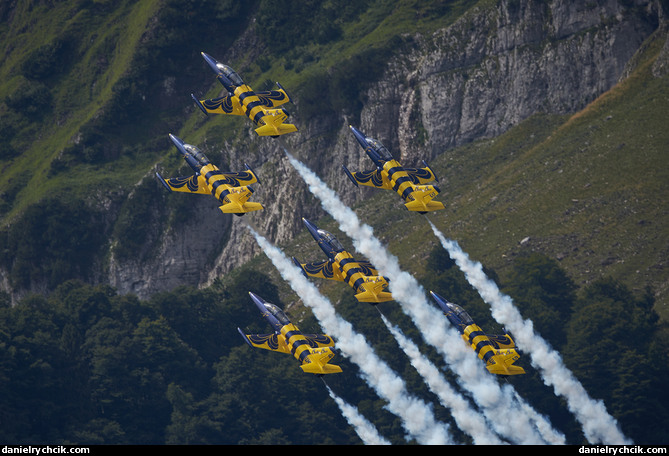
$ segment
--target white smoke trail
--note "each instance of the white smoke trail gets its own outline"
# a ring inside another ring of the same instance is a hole
[[[395,301],[399,303],[405,313],[411,317],[426,342],[440,350],[449,366],[459,377],[460,384],[471,393],[478,405],[499,434],[518,443],[529,444],[547,443],[537,432],[536,428],[522,408],[515,402],[513,396],[502,390],[497,382],[483,369],[482,364],[471,349],[464,344],[459,334],[451,327],[446,325],[446,318],[434,306],[430,305],[423,289],[411,275],[401,270],[397,258],[391,255],[374,235],[371,226],[361,224],[356,214],[342,202],[332,190],[314,173],[284,149],[289,161],[304,180],[313,194],[320,199],[322,206],[338,223],[343,231],[353,239],[356,249],[364,255],[376,266],[381,274],[390,278],[389,287]]]
[[[389,322],[383,314],[381,314],[382,320],[393,335],[400,346],[410,359],[412,364],[425,380],[430,389],[440,400],[443,405],[450,410],[455,422],[461,430],[471,436],[474,444],[499,444],[503,443],[497,436],[481,415],[475,411],[471,405],[456,391],[449,384],[435,365],[421,353],[417,345],[402,333],[400,329]]]
[[[391,443],[379,434],[376,428],[363,416],[358,412],[357,408],[348,403],[334,393],[326,383],[326,387],[330,395],[337,404],[346,420],[354,429],[365,445],[390,445]]]
[[[502,294],[495,283],[486,276],[480,263],[471,261],[455,241],[449,240],[430,222],[433,231],[452,258],[464,273],[468,281],[491,307],[493,318],[504,326],[512,333],[519,348],[524,352],[530,354],[532,365],[539,370],[546,385],[553,387],[556,394],[565,397],[570,410],[581,424],[586,437],[590,443],[621,444],[633,443],[622,434],[615,419],[609,415],[602,401],[596,401],[591,398],[580,383],[563,363],[559,354],[540,336],[534,332],[532,322],[523,319],[510,297]]]
[[[530,418],[530,420],[534,422],[539,432],[546,441],[551,444],[560,445],[566,444],[565,436],[553,429],[548,419],[535,410],[514,390],[508,385],[504,386],[511,389],[515,397],[521,408],[523,408]]]
[[[436,421],[430,406],[423,401],[410,395],[403,380],[383,361],[379,358],[363,336],[355,331],[351,324],[337,315],[333,306],[303,274],[301,270],[278,249],[249,226],[249,229],[264,252],[272,262],[283,278],[312,310],[315,316],[328,334],[337,340],[336,345],[339,350],[359,366],[362,376],[373,389],[386,401],[388,410],[402,419],[405,430],[421,444],[446,444],[453,443],[447,425]]]

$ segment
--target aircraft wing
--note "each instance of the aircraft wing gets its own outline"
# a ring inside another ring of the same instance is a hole
[[[359,261],[361,260],[355,260],[363,271],[364,275],[369,276],[376,276],[380,274],[378,272],[370,262],[365,260]]]
[[[200,100],[194,99],[205,113],[240,115],[244,115],[244,113],[237,97],[235,96],[226,95],[222,97],[210,99]]]
[[[210,191],[206,183],[206,180],[201,175],[197,174],[186,177],[179,177],[164,179],[159,173],[155,173],[162,183],[169,191],[203,194],[210,194]]]
[[[294,261],[299,264],[305,274],[308,276],[341,281],[343,281],[343,278],[336,267],[334,269],[332,263],[327,260],[321,262],[307,263],[298,263],[295,259]]]
[[[255,94],[259,99],[263,106],[270,108],[282,105],[286,103],[290,100],[287,94],[284,90],[272,90],[270,91],[254,91]]]
[[[508,335],[491,335],[485,334],[490,340],[495,348],[508,349],[515,348],[515,344],[512,338]]]
[[[347,173],[352,180],[357,184],[379,188],[388,189],[392,189],[391,185],[387,178],[377,169],[369,171],[363,171],[350,173],[344,168]]]
[[[245,334],[238,328],[239,332],[249,345],[253,347],[290,354],[290,351],[283,338],[275,334]]]
[[[438,180],[434,172],[428,167],[423,168],[403,168],[404,170],[409,176],[414,184],[423,184],[437,180]]]
[[[330,347],[334,346],[334,341],[330,336],[323,334],[303,334],[304,337],[309,341],[309,345],[313,348]]]
[[[254,172],[249,169],[248,171],[236,172],[225,172],[219,173],[226,178],[221,182],[234,187],[238,187],[254,183],[258,181],[257,177]]]

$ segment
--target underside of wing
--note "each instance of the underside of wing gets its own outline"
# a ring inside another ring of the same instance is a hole
[[[376,170],[354,172],[350,174],[358,184],[368,186],[385,189],[391,189],[392,187],[390,183],[386,177],[377,169]]]
[[[438,180],[436,176],[429,166],[424,168],[404,168],[404,170],[408,175],[411,179],[412,183],[417,184],[423,184]]]
[[[343,280],[338,272],[333,267],[332,263],[326,260],[321,262],[307,263],[300,264],[303,270],[308,276],[321,278],[341,281]]]
[[[515,348],[515,344],[512,338],[508,335],[487,335],[487,336],[496,348],[507,349]]]
[[[248,334],[250,335],[243,334],[243,335],[251,346],[258,348],[290,354],[290,352],[283,338],[275,334]]]
[[[177,177],[165,179],[159,174],[157,175],[163,185],[170,191],[203,194],[211,194],[204,178],[198,174],[186,177]]]
[[[254,92],[259,99],[260,103],[264,106],[271,108],[282,105],[290,101],[288,96],[285,91],[281,90],[273,90],[267,91]]]
[[[308,340],[309,344],[312,348],[329,347],[334,346],[334,341],[330,336],[323,334],[302,334]]]
[[[202,107],[207,113],[218,114],[243,115],[244,113],[239,102],[237,97],[227,95],[222,97],[211,99],[199,100]]]
[[[224,183],[233,187],[238,187],[247,185],[252,184],[258,182],[257,176],[250,170],[246,171],[238,172],[222,172],[221,174],[225,179]]]
[[[362,270],[364,275],[367,276],[376,276],[379,274],[378,272],[370,262],[366,260],[356,260],[357,263]]]

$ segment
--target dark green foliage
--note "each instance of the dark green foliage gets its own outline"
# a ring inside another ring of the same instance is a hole
[[[16,90],[9,96],[5,99],[5,103],[10,109],[19,114],[32,121],[38,121],[47,113],[52,109],[52,96],[50,91],[46,85],[40,82],[30,82],[23,79]]]
[[[183,288],[154,297],[150,302],[142,302],[131,296],[119,296],[108,286],[91,286],[79,281],[62,283],[49,298],[30,295],[14,307],[0,306],[0,416],[3,420],[0,438],[5,443],[107,443],[111,444],[210,443],[305,443],[325,429],[323,442],[352,443],[356,440],[317,378],[305,375],[290,357],[250,350],[239,337],[228,313],[227,289],[219,291]],[[267,282],[266,278],[256,275],[255,279]],[[236,334],[234,340],[225,335]]]
[[[21,65],[21,71],[23,75],[30,79],[35,80],[47,81],[58,76],[67,69],[72,59],[71,57],[74,46],[73,40],[69,37],[62,37],[50,43],[40,46],[30,53]]]
[[[139,259],[150,253],[153,243],[158,236],[156,232],[161,225],[158,221],[164,214],[159,210],[161,206],[157,203],[165,195],[153,179],[146,179],[138,185],[133,193],[128,198],[122,207],[112,233],[116,244],[114,249],[115,255],[122,259],[134,258]]]
[[[648,293],[641,298],[637,297],[625,286],[607,277],[585,288],[581,293],[574,309],[574,314],[567,326],[567,342],[563,352],[568,365],[589,391],[596,391],[595,396],[604,400],[612,414],[618,418],[623,429],[638,442],[658,444],[666,443],[669,437],[668,398],[665,383],[668,373],[669,357],[665,348],[657,350],[667,340],[662,332],[667,330],[658,324],[659,320],[653,308],[652,294]],[[649,417],[650,409],[654,418]]]
[[[284,0],[278,1],[260,0],[256,17],[258,28],[258,33],[262,36],[272,52],[281,53],[307,43],[315,42],[320,44],[324,44],[337,39],[342,35],[341,24],[355,18],[366,9],[368,1],[351,2],[343,0],[324,2],[315,0],[303,1]]]
[[[353,55],[327,71],[319,71],[309,77],[300,88],[300,110],[304,116],[313,116],[321,113],[344,112],[351,115],[358,116],[366,100],[364,91],[380,78],[385,70],[387,61],[397,47],[402,44],[402,38],[394,37],[381,47],[369,48]]]
[[[538,253],[531,253],[517,258],[503,291],[508,294],[514,296],[514,301],[525,318],[532,320],[537,331],[554,346],[559,349],[565,342],[565,327],[555,323],[567,321],[570,317],[575,296],[576,286],[556,261]]]
[[[59,199],[49,198],[28,208],[17,222],[4,229],[0,234],[0,241],[2,247],[0,260],[9,273],[13,287],[26,288],[32,283],[39,283],[45,279],[48,288],[52,289],[65,280],[76,277],[87,278],[92,265],[104,241],[103,228],[99,215],[85,205],[75,201],[69,203]]]
[[[305,375],[291,357],[247,347],[236,332],[236,326],[263,334],[270,330],[247,295],[252,290],[285,308],[271,279],[256,271],[238,272],[232,280],[222,280],[208,290],[181,287],[143,302],[132,296],[120,296],[108,285],[91,286],[79,281],[65,281],[47,297],[28,296],[11,308],[7,296],[0,297],[0,416],[5,424],[0,429],[0,440],[10,443],[84,443],[259,444],[360,443],[317,377]],[[521,301],[524,289],[519,283],[537,288],[530,294],[545,305],[556,294],[555,283],[565,284],[576,304],[554,326],[566,327],[566,344],[561,352],[567,365],[594,398],[603,399],[610,413],[618,419],[624,432],[637,443],[664,443],[667,437],[667,399],[663,381],[667,375],[667,330],[658,322],[650,292],[638,298],[621,284],[607,278],[580,290],[570,284],[557,264],[542,256],[518,257],[510,296]],[[450,422],[448,411],[440,407],[384,327],[374,306],[359,304],[343,289],[336,308],[374,347],[378,354],[404,379],[412,393],[434,405],[438,420]],[[383,409],[384,404],[356,374],[358,368],[343,356],[335,358],[345,373],[327,377],[328,385],[369,419],[381,433],[395,443],[404,443],[404,433],[396,417]],[[488,309],[445,253],[435,248],[428,261],[430,273],[422,279],[423,284],[465,307],[486,331],[494,327]],[[527,375],[508,380],[535,408],[550,417],[552,424],[566,434],[570,443],[583,442],[580,426],[524,358]],[[378,306],[385,316],[421,346],[421,336],[393,302]],[[318,323],[308,311],[298,324],[304,332],[321,332]],[[429,347],[421,347],[437,366],[444,361]]]

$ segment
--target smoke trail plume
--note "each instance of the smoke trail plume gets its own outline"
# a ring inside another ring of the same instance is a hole
[[[449,409],[459,428],[472,437],[474,444],[499,444],[503,443],[496,435],[484,418],[478,413],[473,408],[458,392],[453,389],[436,366],[422,354],[414,342],[404,335],[400,329],[389,322],[383,314],[381,314],[382,319],[386,326],[393,335],[400,346],[410,359],[412,364],[425,380],[430,389],[440,400],[442,404]]]
[[[272,262],[283,278],[311,309],[325,331],[337,341],[336,346],[341,352],[359,366],[362,377],[380,396],[388,402],[387,407],[390,412],[400,417],[407,433],[423,444],[447,444],[452,442],[447,425],[436,421],[430,406],[423,401],[409,394],[403,381],[384,361],[379,358],[363,336],[355,331],[351,324],[337,315],[333,306],[287,257],[282,252],[249,226],[247,226],[264,252]]]
[[[304,180],[313,194],[319,198],[324,209],[339,223],[340,227],[354,242],[355,248],[369,259],[378,269],[381,274],[390,278],[389,287],[394,299],[411,318],[420,331],[425,341],[439,350],[445,358],[449,366],[459,377],[459,382],[472,396],[497,432],[502,435],[518,443],[533,444],[546,443],[523,409],[519,407],[507,390],[502,390],[496,380],[489,375],[471,349],[464,344],[459,334],[446,324],[446,318],[434,306],[429,304],[423,289],[410,274],[401,270],[397,258],[391,255],[374,235],[371,226],[361,224],[356,214],[341,201],[334,192],[314,173],[284,149],[286,155],[293,166]]]
[[[354,429],[365,445],[390,445],[390,442],[380,435],[374,426],[363,416],[358,412],[357,408],[348,403],[334,393],[326,383],[326,387],[332,399],[336,402],[347,421]]]
[[[500,292],[496,284],[486,276],[480,263],[472,262],[455,241],[447,240],[444,235],[429,221],[435,235],[465,275],[469,283],[476,288],[483,300],[491,306],[493,318],[513,333],[517,344],[522,351],[530,354],[532,365],[539,370],[545,384],[552,387],[557,395],[565,397],[570,410],[581,424],[586,437],[590,443],[621,444],[633,443],[622,434],[615,419],[609,415],[602,401],[596,401],[591,398],[580,383],[564,365],[560,356],[543,338],[534,332],[532,322],[524,320],[510,298]]]

